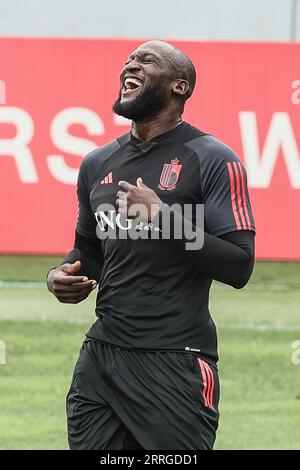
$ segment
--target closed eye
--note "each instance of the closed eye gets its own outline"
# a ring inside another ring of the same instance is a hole
[[[140,56],[137,55],[136,57],[131,57],[126,61],[125,66],[126,66],[135,59],[139,59],[140,62],[147,63],[153,63],[157,64],[157,61],[154,57],[150,56],[147,54],[147,55],[138,57]]]
[[[145,63],[155,63],[156,65],[157,61],[155,57],[154,56],[150,55],[149,55],[148,54],[141,58],[141,60]]]

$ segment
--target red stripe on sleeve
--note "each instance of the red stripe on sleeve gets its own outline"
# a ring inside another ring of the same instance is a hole
[[[242,228],[245,229],[247,228],[243,210],[243,206],[241,194],[241,187],[239,170],[238,169],[236,161],[235,163],[234,161],[233,166],[236,178],[237,188],[237,205],[238,211],[240,215],[242,222]]]
[[[227,166],[230,178],[231,194],[231,201],[233,213],[236,225],[238,230],[241,230],[241,225],[239,219],[237,210],[236,205],[236,194],[235,187],[234,176],[233,172],[232,165],[229,161],[227,164]]]
[[[250,218],[247,205],[246,191],[245,187],[246,188],[244,175],[241,163],[238,163],[238,166],[240,174],[242,185],[242,190],[243,200],[244,210],[246,217],[247,223],[247,227],[250,231],[252,227],[251,226]]]

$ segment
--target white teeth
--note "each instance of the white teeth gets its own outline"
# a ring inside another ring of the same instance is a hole
[[[129,84],[131,83],[137,86],[138,87],[142,85],[142,82],[141,82],[137,79],[130,77],[129,77],[125,79],[124,84],[125,88],[127,89],[129,88]]]

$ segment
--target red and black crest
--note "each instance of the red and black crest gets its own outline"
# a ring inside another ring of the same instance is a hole
[[[176,185],[178,181],[179,175],[181,171],[182,167],[183,166],[179,164],[179,160],[177,158],[173,160],[171,160],[171,163],[165,163],[162,170],[160,177],[160,182],[158,186],[160,190],[172,190],[176,188]]]

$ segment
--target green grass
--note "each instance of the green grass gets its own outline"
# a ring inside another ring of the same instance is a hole
[[[211,312],[217,324],[219,336],[219,366],[221,385],[220,422],[216,444],[216,449],[300,449],[300,365],[293,365],[291,361],[293,340],[300,339],[300,321],[299,316],[300,294],[299,286],[300,272],[300,263],[257,263],[253,277],[247,287],[239,291],[217,284],[213,288],[211,298]],[[86,332],[94,318],[95,292],[84,303],[77,305],[64,305],[59,303],[44,288],[24,288],[6,284],[0,290],[0,339],[6,343],[7,365],[0,365],[0,449],[67,449],[65,410],[65,399],[80,346]],[[18,256],[0,256],[0,279],[42,281],[48,269],[59,262],[61,258]]]
[[[39,256],[19,255],[0,255],[0,280],[18,280],[37,281],[44,280],[47,272],[50,268],[59,265],[64,257]]]

